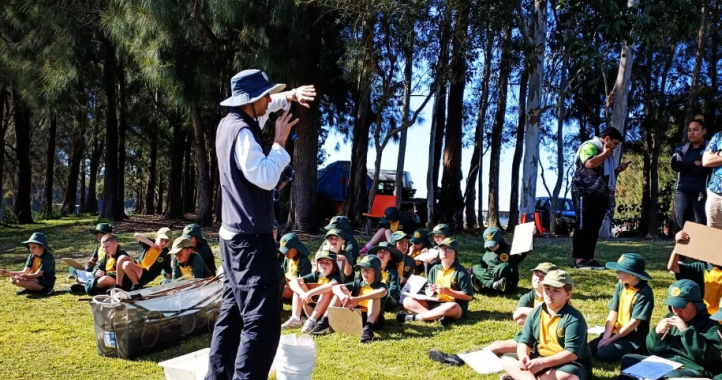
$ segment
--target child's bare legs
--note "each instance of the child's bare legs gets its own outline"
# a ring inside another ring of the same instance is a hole
[[[503,369],[504,367],[505,372],[516,380],[537,380],[535,379],[544,380],[579,380],[578,376],[568,373],[556,370],[557,369],[544,370],[536,375],[530,372],[519,368],[519,362],[516,358],[505,356],[501,358]]]
[[[319,299],[316,303],[316,307],[311,311],[308,305],[304,304],[304,310],[307,316],[310,314],[310,318],[318,319],[325,314],[327,309],[331,302],[332,294],[328,293],[330,294],[325,294],[319,295]]]
[[[367,322],[372,324],[376,323],[382,310],[380,299],[374,299],[369,302],[367,310]]]
[[[44,289],[44,287],[40,285],[37,279],[33,279],[21,280],[14,276],[10,280],[11,284],[26,289],[35,291],[39,291]]]
[[[135,263],[131,258],[127,256],[123,256],[118,262],[117,266],[117,278],[116,283],[122,286],[123,282],[123,278],[126,274],[133,284],[139,284],[139,279],[142,275],[143,268]]]
[[[414,299],[410,297],[405,297],[403,303],[404,308],[413,313],[417,314],[421,314],[429,311],[429,307],[427,302]]]
[[[421,318],[426,321],[432,321],[437,320],[443,317],[447,317],[455,319],[459,319],[462,315],[462,309],[456,302],[450,302],[442,303],[437,307],[430,310],[427,302],[414,299],[410,297],[405,298],[403,303],[405,308],[410,311],[417,314]]]
[[[96,282],[96,287],[101,288],[112,288],[116,283],[116,279],[110,276],[101,276]]]
[[[283,300],[292,300],[294,293],[292,289],[287,285],[285,285],[283,290],[282,297]]]
[[[385,233],[386,229],[384,228],[380,228],[368,242],[366,245],[370,245],[375,246],[380,242],[385,239]]]
[[[511,353],[516,353],[517,347],[517,342],[511,338],[510,340],[494,341],[490,346],[489,344],[488,349],[492,351],[495,355],[500,356],[504,354]]]

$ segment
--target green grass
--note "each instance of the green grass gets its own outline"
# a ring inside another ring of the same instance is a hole
[[[49,298],[39,299],[15,295],[16,288],[5,279],[0,282],[0,379],[121,379],[164,379],[163,370],[157,366],[158,362],[206,347],[210,344],[210,334],[206,334],[163,351],[131,360],[102,357],[96,354],[92,317],[88,303],[78,301],[79,296],[61,292]],[[477,294],[469,309],[469,317],[459,325],[445,328],[439,324],[413,323],[398,326],[393,314],[387,314],[387,328],[377,333],[378,340],[369,345],[360,344],[357,338],[336,334],[316,338],[318,354],[314,379],[414,379],[425,378],[464,379],[469,378],[498,379],[498,375],[479,376],[468,367],[445,367],[429,360],[426,355],[429,349],[436,348],[446,352],[461,352],[476,349],[495,340],[512,338],[519,328],[510,319],[519,296],[530,289],[529,276],[524,276],[518,294],[498,297]],[[48,221],[41,224],[12,228],[0,226],[0,266],[19,271],[24,263],[28,251],[18,244],[36,230],[47,234],[57,260],[57,277],[56,290],[63,290],[72,283],[66,278],[67,267],[59,258],[72,257],[84,262],[96,244],[86,229],[97,222],[92,217]],[[638,252],[647,258],[649,271],[654,279],[650,284],[655,291],[656,306],[652,320],[653,325],[666,313],[662,304],[666,288],[673,282],[673,277],[664,269],[673,243],[644,241],[617,241],[599,243],[597,258],[600,262],[615,260],[624,252]],[[577,285],[573,297],[573,305],[582,311],[589,325],[603,325],[608,312],[606,306],[614,290],[615,274],[611,271],[570,271]],[[520,266],[525,274],[540,261],[550,261],[568,270],[571,262],[571,240],[539,240],[535,242],[536,249]],[[478,238],[462,236],[460,258],[465,267],[477,263],[482,253]],[[595,362],[594,373],[597,377],[610,378],[618,374],[618,365],[602,365]],[[135,257],[139,254],[130,230],[119,234],[121,244]],[[308,244],[313,252],[320,244],[320,235]],[[218,256],[217,241],[209,238],[214,251]],[[282,317],[284,321],[288,317],[290,308],[287,304]],[[182,227],[174,226],[174,233]]]

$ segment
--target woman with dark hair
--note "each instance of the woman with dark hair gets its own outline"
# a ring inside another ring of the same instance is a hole
[[[685,221],[693,221],[706,226],[707,220],[705,213],[706,189],[707,178],[711,172],[711,168],[705,168],[702,164],[702,157],[707,144],[706,137],[707,130],[703,120],[695,119],[688,124],[686,131],[688,142],[676,148],[671,160],[671,168],[677,172],[677,182],[675,187],[674,212],[678,230],[683,229]]]
[[[604,270],[603,266],[594,259],[596,246],[599,235],[599,231],[610,203],[610,198],[614,196],[614,190],[616,183],[616,176],[627,168],[628,163],[623,163],[615,168],[614,151],[623,140],[623,135],[616,129],[611,127],[606,129],[598,136],[581,144],[576,156],[577,171],[575,172],[572,189],[575,206],[576,218],[576,225],[573,237],[573,250],[574,266],[579,269],[595,269]]]

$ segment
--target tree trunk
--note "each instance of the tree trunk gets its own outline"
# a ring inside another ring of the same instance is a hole
[[[547,0],[534,0],[534,42],[536,55],[534,68],[530,75],[527,103],[527,115],[523,164],[522,188],[520,202],[520,213],[533,213],[535,205],[537,177],[539,154],[541,108],[544,72],[544,55],[546,44]]]
[[[564,101],[566,96],[568,84],[568,72],[569,56],[566,50],[562,50],[562,65],[560,75],[560,89],[557,104],[557,133],[556,137],[557,153],[557,176],[550,203],[550,224],[549,233],[553,236],[558,233],[557,216],[557,210],[559,202],[559,196],[564,178],[564,139],[563,128],[566,115]],[[563,38],[565,48],[568,42],[569,30],[568,25],[565,25],[564,37]]]
[[[436,224],[436,204],[437,190],[439,179],[440,159],[443,140],[445,134],[447,85],[447,70],[448,64],[451,12],[448,8],[444,8],[441,28],[440,43],[440,52],[435,75],[436,76],[437,86],[432,111],[429,150],[430,156],[427,171],[427,228],[430,229]]]
[[[61,210],[61,215],[70,215],[74,213],[77,197],[78,178],[80,167],[80,161],[82,160],[84,149],[84,120],[85,114],[80,110],[76,116],[76,124],[74,128],[72,140],[72,146],[70,154],[69,168],[67,182],[67,186],[65,191],[63,204]]]
[[[697,41],[697,48],[691,86],[685,112],[684,129],[693,120],[695,115],[698,111],[699,83],[699,80],[704,53],[706,38],[705,39],[706,18],[707,2],[705,1],[702,6],[701,13],[701,21]],[[687,133],[682,133],[683,137],[683,141],[687,141]]]
[[[195,213],[195,208],[193,202],[193,188],[195,187],[191,176],[192,168],[191,163],[192,165],[191,153],[193,150],[194,131],[189,130],[186,136],[184,152],[184,163],[182,191],[183,207],[184,213]]]
[[[97,190],[97,181],[100,163],[105,144],[100,138],[98,123],[94,122],[93,143],[93,149],[91,154],[90,167],[90,173],[88,181],[88,193],[85,208],[86,212],[93,214],[98,213]]]
[[[404,72],[404,94],[402,110],[402,116],[401,125],[409,120],[411,92],[412,88],[413,60],[414,32],[410,31],[408,34],[404,52],[404,59],[405,63]],[[395,183],[396,207],[400,208],[403,191],[403,186],[405,159],[407,140],[407,129],[404,129],[400,134]]]
[[[48,134],[48,142],[46,152],[46,167],[45,174],[46,172],[42,212],[48,216],[52,215],[53,196],[54,168],[56,144],[56,140],[57,120],[56,113],[53,113],[50,119],[50,122]]]
[[[118,183],[119,170],[118,165],[118,121],[116,115],[116,63],[115,48],[109,40],[102,38],[104,57],[103,79],[106,98],[106,129],[105,144],[107,147],[105,158],[105,171],[103,189],[103,207],[100,215],[112,221],[121,220],[122,216],[117,213]]]
[[[162,171],[158,176],[158,192],[157,205],[156,214],[161,215],[165,214],[164,213],[163,203],[164,195],[164,187],[163,185],[168,178],[168,175],[164,176]]]
[[[293,142],[293,167],[295,171],[295,175],[291,184],[290,209],[289,213],[293,222],[293,230],[316,233],[316,214],[318,153],[319,145],[318,141],[320,120],[321,115],[316,107],[309,109],[303,107],[295,106],[294,114],[298,115],[299,121],[296,127],[297,138]]]
[[[146,185],[145,198],[145,209],[144,213],[147,215],[154,215],[154,199],[156,184],[157,161],[158,149],[158,127],[157,122],[153,121],[149,128],[150,144],[150,152],[148,162],[148,181]]]
[[[519,221],[519,175],[524,147],[526,113],[527,87],[529,79],[529,71],[523,70],[521,75],[518,100],[518,116],[515,147],[512,163],[511,185],[510,194],[509,220],[506,230],[512,234]]]
[[[17,157],[16,178],[14,193],[14,201],[13,212],[18,223],[23,224],[29,224],[34,223],[31,208],[32,178],[32,168],[30,160],[30,144],[31,112],[19,94],[13,89],[14,117],[14,123],[16,139],[16,153]]]
[[[84,149],[82,160],[81,158],[80,173],[80,193],[79,210],[80,214],[85,213],[86,193],[87,189],[86,188],[86,155]]]
[[[488,226],[502,229],[499,219],[499,189],[500,167],[500,158],[503,128],[504,129],[508,88],[508,80],[511,68],[510,61],[511,49],[510,45],[511,41],[511,26],[506,26],[503,31],[498,81],[499,81],[497,106],[493,123],[490,148],[491,148],[489,175],[488,213],[487,220]]]
[[[126,217],[125,212],[125,192],[126,154],[126,139],[127,117],[127,102],[124,63],[121,59],[118,63],[118,74],[117,72],[119,86],[118,135],[118,142],[117,140],[118,153],[117,191],[115,205],[117,218],[122,219]]]
[[[198,185],[200,205],[196,220],[197,223],[202,226],[209,226],[212,224],[213,214],[212,184],[210,180],[210,174],[207,150],[206,151],[205,133],[200,109],[197,103],[194,102],[191,106],[192,115],[194,127],[195,144],[197,168],[198,180]]]
[[[457,10],[452,47],[453,51],[451,61],[451,75],[449,91],[448,112],[443,160],[442,193],[441,201],[444,218],[453,230],[457,231],[463,228],[463,201],[460,187],[462,178],[461,168],[462,164],[462,145],[463,133],[462,129],[463,119],[463,97],[466,80],[467,29],[469,21],[469,7],[463,7]]]
[[[477,116],[475,134],[475,142],[466,182],[465,194],[464,195],[466,228],[470,229],[476,227],[483,228],[482,175],[484,131],[486,116],[488,109],[488,103],[489,82],[492,60],[493,45],[494,39],[492,33],[488,33],[489,37],[485,51],[483,75],[481,81],[482,89]],[[478,210],[479,214],[478,219],[475,211],[476,201],[475,197],[478,177],[478,183],[479,197]]]
[[[172,125],[173,133],[173,138],[171,152],[170,172],[168,180],[167,209],[164,216],[169,219],[181,219],[185,216],[183,215],[182,192],[182,176],[184,148],[185,139],[187,132],[178,124]]]
[[[6,105],[9,109],[8,94],[9,96],[5,83],[0,83],[0,222],[2,222],[4,218],[4,192],[3,188],[4,180],[5,145],[5,138],[9,123],[9,119],[6,123],[5,116],[5,111]]]

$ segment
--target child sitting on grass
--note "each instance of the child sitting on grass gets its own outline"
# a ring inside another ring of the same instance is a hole
[[[645,271],[646,261],[642,256],[636,253],[626,253],[621,255],[618,261],[606,263],[606,267],[616,271],[619,280],[615,288],[615,294],[607,306],[610,311],[606,322],[604,334],[589,342],[592,354],[601,362],[617,362],[626,354],[639,353],[645,352],[645,340],[649,330],[650,321],[654,306],[654,297],[652,289],[646,282],[652,279]]]
[[[30,252],[22,271],[10,271],[6,269],[0,269],[0,275],[11,276],[10,283],[23,289],[17,292],[18,295],[32,293],[42,296],[47,296],[53,293],[54,285],[56,279],[55,272],[55,263],[51,248],[47,245],[47,238],[45,234],[41,233],[33,233],[29,239],[21,243],[27,247]]]
[[[368,255],[360,259],[359,264],[356,265],[356,269],[360,270],[360,277],[349,283],[334,286],[332,290],[334,295],[330,306],[339,307],[356,308],[362,310],[363,330],[360,342],[365,343],[371,342],[374,338],[374,330],[383,328],[385,324],[383,310],[385,299],[388,293],[386,287],[381,281],[381,262],[376,256]],[[323,335],[330,332],[327,312],[310,333],[314,335]]]
[[[194,279],[192,278],[200,279],[214,276],[214,272],[209,269],[201,255],[195,252],[190,238],[186,235],[183,235],[174,241],[170,254],[174,256],[172,263],[172,278],[175,280]]]
[[[403,261],[403,255],[389,243],[385,242],[381,242],[376,246],[370,249],[367,254],[376,256],[381,261],[381,282],[386,285],[388,292],[388,296],[384,305],[384,311],[393,311],[397,309],[400,304],[400,298],[401,294],[400,281],[398,270],[398,263]]]
[[[587,325],[583,315],[569,303],[572,296],[573,280],[567,272],[560,270],[553,270],[548,273],[542,283],[544,290],[544,303],[529,314],[524,324],[515,355],[511,354],[501,357],[502,365],[506,373],[500,379],[529,380],[585,380],[591,377],[592,373],[591,353],[587,341]]]
[[[432,246],[428,239],[428,231],[421,229],[417,229],[414,233],[410,240],[411,246],[408,252],[408,256],[414,259],[416,267],[416,273],[425,273],[425,269],[424,262],[416,260],[415,259],[418,256]]]
[[[155,242],[148,239],[145,235],[138,233],[134,234],[134,238],[139,242],[139,246],[143,251],[138,260],[133,260],[129,255],[118,259],[117,265],[117,276],[116,281],[126,290],[134,291],[142,289],[146,285],[153,281],[164,271],[166,279],[171,279],[171,261],[168,249],[172,235],[170,228],[164,227],[158,230],[155,237]]]
[[[439,244],[439,255],[441,262],[433,267],[429,272],[428,281],[429,290],[437,295],[440,302],[418,300],[411,297],[404,298],[403,307],[412,313],[401,312],[397,313],[397,322],[403,323],[415,320],[432,321],[439,320],[445,326],[466,316],[469,301],[473,299],[473,293],[469,272],[457,261],[458,245],[455,239],[447,238]]]
[[[337,264],[339,267],[339,273],[341,277],[341,282],[346,283],[354,280],[354,267],[355,263],[350,252],[346,251],[346,248],[344,236],[344,232],[339,229],[330,229],[325,236],[326,239],[322,246],[323,249],[336,253],[337,260]]]
[[[677,280],[684,279],[688,279],[694,281],[700,287],[707,310],[710,315],[715,314],[720,308],[720,300],[722,297],[722,266],[701,262],[694,262],[686,263],[680,262],[680,258],[678,254],[673,252],[670,257],[668,264],[668,270],[674,273]],[[691,238],[685,231],[681,231],[676,234],[675,239],[679,243],[688,242]]]
[[[403,231],[396,231],[391,236],[390,243],[401,253],[401,259],[397,264],[397,271],[399,275],[399,283],[402,288],[411,275],[416,273],[416,264],[412,257],[407,254],[411,251],[410,246],[410,239],[412,236],[407,234]]]
[[[472,269],[472,282],[475,290],[479,292],[486,291],[495,291],[501,293],[515,291],[518,285],[519,278],[518,265],[524,260],[528,253],[517,255],[510,255],[511,245],[507,243],[503,236],[502,231],[495,227],[488,227],[483,234],[485,252],[479,264],[475,265]]]
[[[547,273],[558,268],[554,264],[547,262],[539,263],[535,268],[531,270],[532,274],[531,283],[533,288],[530,292],[525,294],[519,299],[517,308],[513,313],[513,318],[517,325],[523,326],[528,316],[533,310],[544,302],[543,295],[543,287],[542,283]],[[517,348],[519,338],[522,336],[520,331],[513,339],[495,341],[486,348],[498,356],[510,353],[515,353]],[[450,365],[462,365],[466,363],[458,355],[452,354],[446,354],[438,350],[433,349],[429,351],[428,356],[433,360],[440,363]]]
[[[341,279],[338,268],[336,264],[336,253],[326,250],[317,253],[315,258],[316,264],[316,270],[310,274],[295,279],[289,282],[289,287],[294,291],[292,302],[292,316],[280,327],[285,328],[294,328],[301,327],[301,314],[303,310],[308,318],[301,331],[302,333],[311,332],[316,325],[317,320],[323,316],[330,303],[332,296],[332,287],[340,283]]]
[[[113,234],[105,234],[101,240],[101,243],[106,253],[105,257],[99,259],[91,275],[91,278],[85,284],[86,293],[90,295],[95,295],[104,293],[111,288],[116,287],[117,262],[124,256],[128,256],[126,252],[122,250],[118,242],[117,237]]]
[[[91,273],[100,257],[104,257],[105,253],[104,249],[100,243],[103,236],[108,233],[112,233],[112,226],[107,223],[100,223],[94,228],[89,228],[89,232],[94,235],[96,239],[99,244],[94,250],[92,254],[90,259],[86,262],[84,270]],[[77,278],[76,269],[77,268],[69,267],[69,274],[68,278],[73,279]]]
[[[295,280],[296,278],[304,276],[311,273],[311,263],[308,257],[310,253],[309,249],[302,243],[295,233],[286,233],[280,240],[279,252],[284,255],[284,259],[282,265],[283,270],[286,281],[282,295],[282,299],[287,300],[291,300],[294,294],[289,285],[290,281]]]

